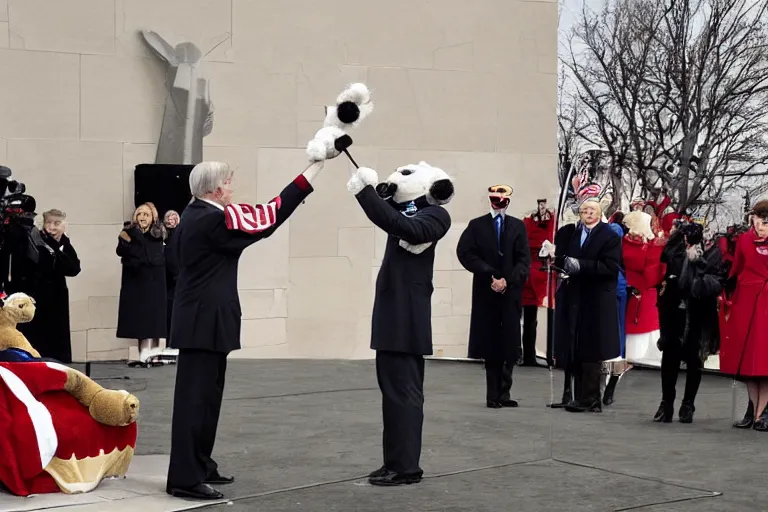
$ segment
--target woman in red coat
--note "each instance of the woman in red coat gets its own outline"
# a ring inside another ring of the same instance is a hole
[[[523,308],[522,355],[522,366],[539,366],[536,357],[536,345],[538,317],[538,307],[548,307],[547,292],[548,274],[543,268],[543,263],[539,253],[546,240],[552,244],[554,237],[555,215],[547,209],[546,199],[539,199],[537,211],[524,219],[531,256],[530,275],[523,288],[522,301]]]
[[[727,318],[725,336],[721,343],[720,368],[722,372],[734,375],[747,381],[747,387],[750,399],[762,414],[754,423],[754,430],[768,431],[768,415],[765,410],[768,403],[768,200],[763,200],[756,204],[752,212],[752,229],[738,238],[734,262],[730,274],[732,278],[736,278],[736,287],[733,293]]]
[[[652,229],[652,215],[639,211],[633,211],[626,215],[623,222],[629,230],[622,245],[627,284],[631,292],[629,293],[626,316],[626,357],[629,362],[638,362],[650,357],[658,359],[656,343],[660,336],[659,327],[659,316],[657,306],[657,287],[663,279],[664,267],[661,262],[661,256],[664,246],[664,239],[657,238]]]

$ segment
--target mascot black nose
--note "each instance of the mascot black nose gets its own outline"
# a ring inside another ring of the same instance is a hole
[[[413,173],[413,171],[409,169],[405,169],[401,171],[400,171],[402,175],[407,176]]]

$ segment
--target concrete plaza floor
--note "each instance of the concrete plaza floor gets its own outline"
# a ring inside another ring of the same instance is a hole
[[[768,510],[768,487],[765,482],[768,434],[732,429],[732,381],[718,376],[704,376],[693,425],[652,423],[651,418],[660,400],[659,372],[634,369],[619,384],[616,403],[601,414],[573,414],[544,407],[562,391],[562,372],[516,367],[513,396],[520,400],[520,408],[495,410],[485,408],[482,365],[428,360],[426,372],[424,446],[421,460],[426,479],[418,485],[394,488],[375,488],[366,483],[364,476],[381,465],[380,399],[372,361],[236,360],[229,362],[227,386],[214,455],[223,473],[236,475],[236,484],[220,487],[229,501],[217,505],[169,498],[163,492],[169,442],[175,367],[130,369],[120,364],[94,364],[91,375],[107,387],[129,389],[142,400],[137,456],[127,479],[106,482],[90,496],[58,496],[55,504],[46,496],[23,499],[0,495],[0,510],[38,510],[51,506],[82,510],[111,510],[171,511],[203,506],[212,511],[307,511],[314,512],[391,511],[492,512],[505,511],[710,511],[727,512]],[[737,412],[742,415],[747,398],[739,387]],[[685,375],[681,374],[678,386],[681,395]]]

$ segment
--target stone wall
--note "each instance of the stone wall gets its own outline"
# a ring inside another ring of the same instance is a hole
[[[125,358],[134,341],[114,338],[121,268],[115,250],[119,230],[132,211],[134,165],[153,162],[166,95],[164,67],[149,53],[137,31],[153,29],[171,42],[193,41],[207,54],[202,73],[210,79],[215,116],[213,133],[205,139],[205,160],[224,160],[237,167],[237,200],[266,201],[305,167],[304,146],[321,124],[324,108],[348,82],[363,81],[373,89],[376,111],[354,135],[356,160],[385,176],[397,166],[424,160],[455,175],[457,195],[449,207],[454,227],[438,246],[434,300],[434,343],[438,355],[465,356],[471,279],[455,259],[455,243],[468,220],[487,211],[485,189],[491,183],[508,182],[516,189],[510,213],[520,215],[534,208],[536,197],[556,198],[557,5],[555,1],[491,0],[327,0],[0,0],[0,159],[38,200],[39,211],[55,207],[68,212],[70,237],[82,260],[82,275],[70,280],[74,358],[107,359]],[[384,236],[369,223],[345,188],[349,164],[340,158],[327,166],[316,182],[316,192],[272,238],[247,250],[241,263],[240,284],[243,315],[243,349],[232,357],[367,358],[372,354],[368,348],[373,284],[383,252]]]

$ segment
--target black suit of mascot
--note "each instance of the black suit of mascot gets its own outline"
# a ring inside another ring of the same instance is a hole
[[[372,320],[371,348],[376,351],[376,369],[383,400],[383,467],[370,474],[369,482],[375,485],[398,485],[420,482],[423,472],[419,465],[422,440],[424,356],[432,354],[431,305],[433,270],[436,244],[449,230],[451,223],[450,215],[441,205],[448,203],[453,196],[454,186],[445,171],[421,163],[400,168],[383,183],[379,184],[376,172],[367,168],[359,168],[349,181],[348,188],[355,196],[369,219],[389,235],[381,267],[377,278]]]

